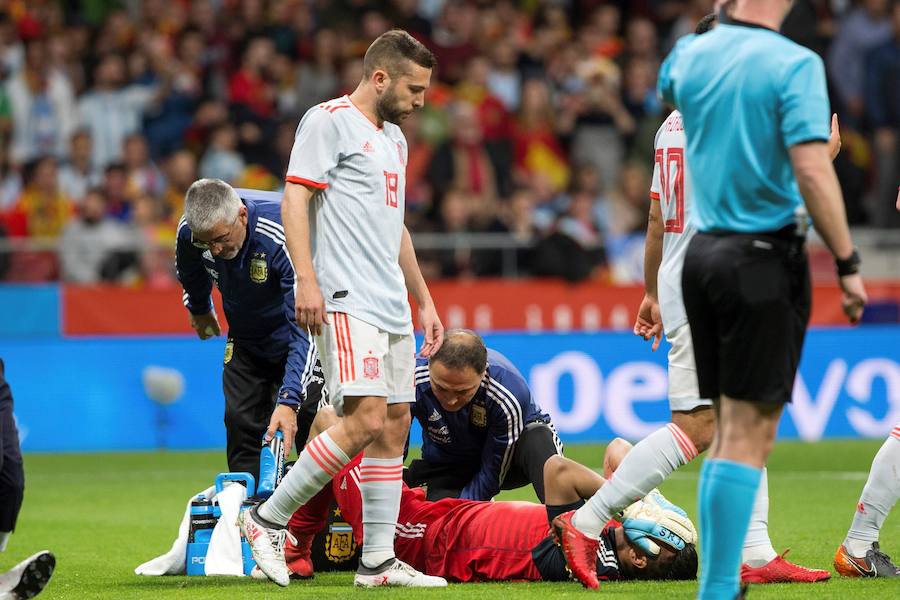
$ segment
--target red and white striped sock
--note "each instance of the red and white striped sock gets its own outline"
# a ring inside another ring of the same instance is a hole
[[[262,519],[277,524],[286,525],[297,508],[304,504],[322,489],[350,460],[325,430],[309,442],[300,454],[295,464],[284,478],[271,497],[259,506],[257,513]]]
[[[576,511],[572,523],[581,531],[591,537],[598,538],[606,524],[612,516],[644,496],[661,483],[676,469],[694,459],[698,454],[697,449],[687,435],[675,423],[669,423],[636,444],[628,453],[617,468],[614,475],[586,504]]]
[[[402,484],[403,457],[383,459],[365,456],[361,462],[359,470],[359,486],[362,498],[363,545],[362,564],[367,567],[373,568],[394,557],[394,538],[400,507]]]

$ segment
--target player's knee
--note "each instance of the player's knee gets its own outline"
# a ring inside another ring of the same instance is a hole
[[[344,419],[347,433],[359,446],[367,446],[374,440],[380,437],[385,428],[386,412],[383,402],[380,406],[373,404],[361,406],[349,414],[345,411]]]
[[[688,413],[683,412],[677,413],[673,413],[673,423],[681,429],[690,439],[699,453],[704,451],[710,447],[716,434],[715,414],[711,407],[703,409]]]
[[[546,460],[543,469],[544,480],[545,486],[551,486],[556,484],[565,477],[566,472],[571,468],[567,459],[559,455],[553,455]]]

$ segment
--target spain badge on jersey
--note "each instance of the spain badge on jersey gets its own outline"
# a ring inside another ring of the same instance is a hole
[[[251,281],[260,284],[264,283],[267,279],[268,275],[267,262],[265,257],[265,253],[254,253],[254,255],[250,262],[250,270],[249,272]]]

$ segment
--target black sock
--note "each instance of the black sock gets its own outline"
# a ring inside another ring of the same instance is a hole
[[[548,518],[548,522],[552,522],[556,517],[567,512],[578,509],[586,503],[582,498],[577,501],[572,503],[561,505],[556,505],[546,504],[545,506]]]

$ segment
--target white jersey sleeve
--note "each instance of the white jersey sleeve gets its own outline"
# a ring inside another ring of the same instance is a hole
[[[308,110],[298,125],[286,175],[286,181],[324,190],[328,185],[328,173],[337,166],[339,159],[339,136],[335,121],[327,109],[317,106]]]
[[[659,201],[664,228],[662,257],[658,277],[658,295],[665,332],[670,333],[687,322],[681,287],[681,279],[683,263],[688,244],[695,231],[690,224],[689,216],[692,202],[690,176],[685,157],[686,138],[680,113],[674,110],[663,123],[656,135],[654,158],[654,169],[651,187],[651,197]]]

